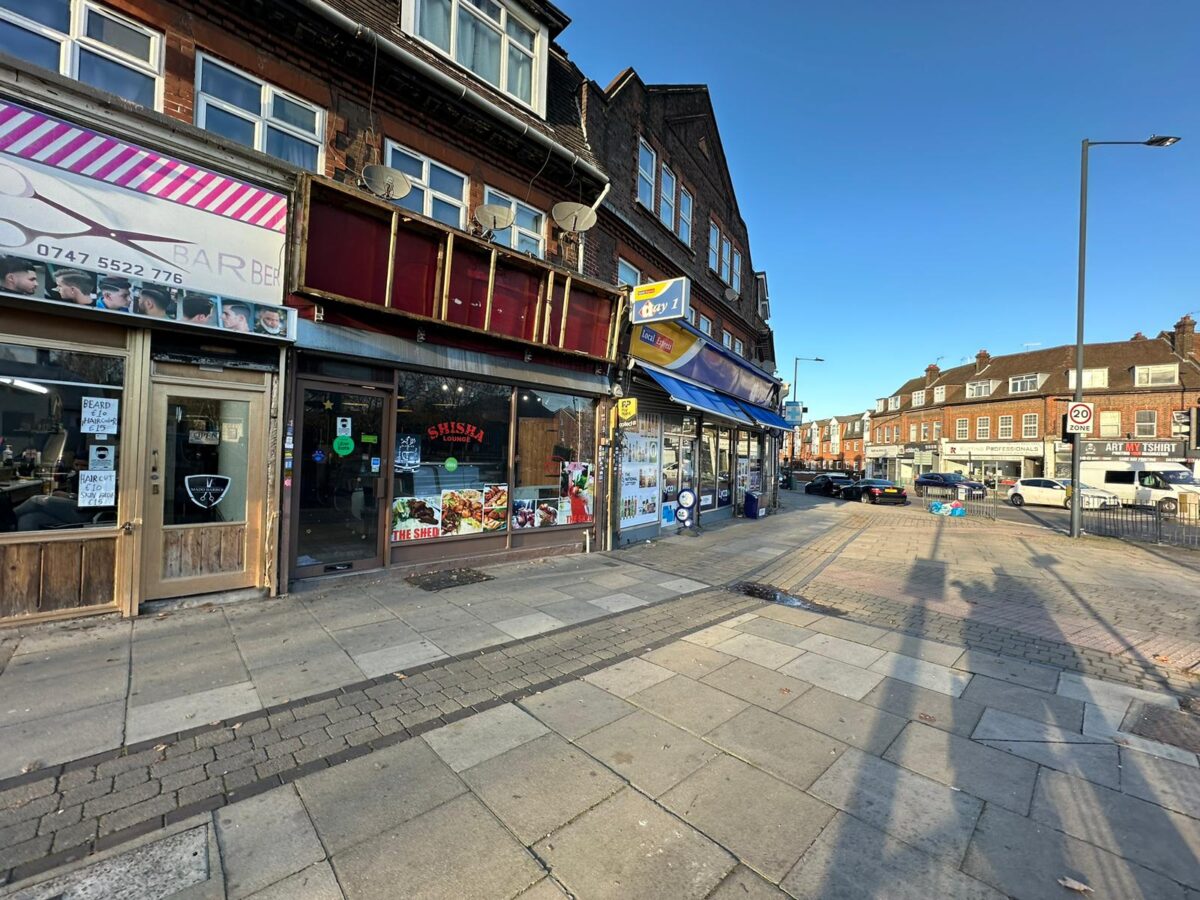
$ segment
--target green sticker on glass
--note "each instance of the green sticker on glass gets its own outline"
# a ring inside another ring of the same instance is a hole
[[[457,459],[453,457],[450,457],[445,460],[444,465],[445,469],[449,472],[455,472],[458,467],[458,463]]]
[[[378,444],[378,435],[370,434],[362,434],[360,439],[363,444]]]
[[[353,438],[343,435],[335,438],[332,444],[333,451],[343,457],[353,452],[355,445]]]

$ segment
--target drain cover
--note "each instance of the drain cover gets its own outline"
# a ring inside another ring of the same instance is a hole
[[[450,588],[492,580],[495,577],[472,569],[454,569],[444,571],[408,576],[405,580],[412,585],[427,591],[435,592]]]
[[[788,594],[772,586],[755,582],[739,582],[730,586],[730,590],[763,600],[783,605],[807,610],[831,616],[846,616],[844,611],[803,598]]]
[[[1125,730],[1133,734],[1193,752],[1200,753],[1200,717],[1192,713],[1178,711],[1166,707],[1138,702],[1134,704],[1127,716]]]

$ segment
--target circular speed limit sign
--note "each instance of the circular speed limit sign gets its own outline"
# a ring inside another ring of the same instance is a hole
[[[1067,412],[1068,427],[1071,432],[1086,433],[1091,431],[1093,416],[1093,404],[1083,402],[1073,402],[1068,405]]]

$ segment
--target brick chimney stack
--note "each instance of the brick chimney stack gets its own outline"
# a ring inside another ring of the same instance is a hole
[[[991,361],[991,357],[988,351],[981,349],[976,356],[976,372],[977,374],[983,371]]]
[[[1196,356],[1195,330],[1196,324],[1190,314],[1185,314],[1175,324],[1171,338],[1174,349],[1177,354],[1186,358]]]
[[[940,374],[940,369],[936,363],[933,363],[926,367],[925,374],[926,374],[925,383],[926,387],[929,387],[937,378]]]

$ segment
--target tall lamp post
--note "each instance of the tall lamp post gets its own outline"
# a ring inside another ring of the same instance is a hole
[[[1082,141],[1077,296],[1077,323],[1074,401],[1079,402],[1083,401],[1084,359],[1084,331],[1087,207],[1089,149],[1094,146],[1121,145],[1138,145],[1159,148],[1169,147],[1178,142],[1180,137],[1152,135],[1149,139],[1142,141]],[[1082,435],[1075,434],[1072,441],[1071,482],[1070,537],[1077,538],[1081,533],[1082,509],[1082,493],[1080,489],[1081,447]]]
[[[794,357],[794,375],[792,385],[792,402],[797,401],[798,376],[798,363],[801,361],[810,361],[819,363],[823,363],[825,360],[819,357],[808,358],[802,357]],[[791,434],[791,454],[792,466],[794,470],[797,451],[796,427],[794,424]]]

